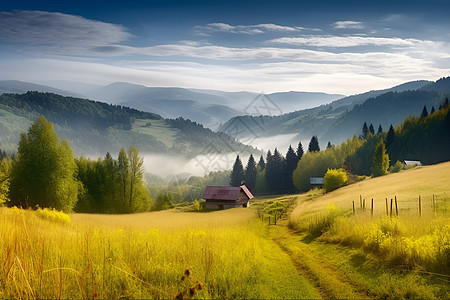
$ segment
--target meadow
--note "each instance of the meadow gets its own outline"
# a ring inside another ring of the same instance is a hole
[[[26,299],[73,298],[81,299],[106,298],[148,298],[171,299],[175,297],[214,298],[314,298],[320,297],[305,279],[298,276],[295,267],[290,263],[289,256],[267,238],[266,228],[255,216],[255,210],[237,209],[217,212],[203,213],[169,211],[128,215],[102,215],[72,214],[70,222],[62,222],[55,218],[46,218],[32,211],[2,208],[0,212],[0,257],[2,264],[0,275],[0,298]]]
[[[194,299],[227,298],[265,299],[374,298],[388,299],[407,298],[449,298],[450,260],[449,192],[450,162],[433,166],[419,167],[382,177],[364,180],[326,194],[321,190],[313,190],[305,194],[255,199],[250,208],[245,208],[211,212],[196,212],[171,210],[127,215],[75,214],[67,215],[50,209],[28,210],[13,208],[0,208],[0,298],[15,299],[104,299],[109,298]],[[385,198],[398,200],[398,214],[386,215]],[[422,198],[422,213],[419,217],[418,195]],[[360,207],[360,197],[366,200],[366,210]],[[273,218],[281,216],[276,225],[273,225]],[[373,216],[370,207],[372,197],[374,201]],[[268,224],[268,216],[272,217],[272,226]]]

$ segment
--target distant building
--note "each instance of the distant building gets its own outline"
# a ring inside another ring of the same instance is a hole
[[[406,169],[410,166],[422,166],[422,163],[420,161],[404,160],[404,169]]]
[[[317,187],[322,187],[324,183],[324,177],[310,177],[310,184],[312,188]]]
[[[205,207],[207,209],[219,209],[219,210],[232,208],[245,207],[249,207],[249,200],[254,197],[245,185],[239,187],[219,186],[207,186],[202,196],[202,198],[206,200]]]

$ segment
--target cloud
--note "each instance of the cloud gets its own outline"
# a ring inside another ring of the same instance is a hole
[[[352,21],[338,21],[334,23],[333,26],[336,29],[361,29],[365,28],[365,27],[362,22]]]
[[[56,12],[36,11],[15,11],[11,12],[0,12],[0,41],[11,43],[15,43],[39,46],[52,46],[69,47],[74,46],[78,47],[83,46],[106,46],[116,44],[127,39],[132,36],[123,26],[104,22],[86,19],[80,16],[70,15]]]
[[[205,34],[205,32],[223,32],[245,34],[261,34],[269,31],[274,32],[295,32],[303,30],[305,28],[298,26],[295,27],[279,25],[271,23],[251,25],[238,25],[234,26],[229,24],[223,23],[211,23],[204,26],[197,26],[196,29],[198,33]]]
[[[431,45],[436,43],[431,41],[426,41],[410,38],[406,39],[393,37],[386,38],[380,37],[354,36],[341,36],[319,35],[314,36],[292,37],[285,37],[271,40],[270,42],[277,43],[295,45],[302,45],[318,47],[345,47],[368,46],[388,46],[409,47],[413,47],[422,44],[427,44]]]

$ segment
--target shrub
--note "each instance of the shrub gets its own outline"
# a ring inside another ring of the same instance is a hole
[[[348,180],[346,171],[342,169],[328,169],[324,177],[324,187],[326,192],[329,192],[334,190],[343,186],[347,183]]]
[[[44,219],[55,222],[60,223],[70,223],[70,216],[67,214],[61,211],[59,211],[53,208],[53,209],[46,208],[40,209],[42,208],[38,208],[36,211],[36,215]]]
[[[404,165],[402,162],[398,161],[394,164],[395,165],[390,166],[389,171],[389,173],[395,173],[399,172],[403,169]]]

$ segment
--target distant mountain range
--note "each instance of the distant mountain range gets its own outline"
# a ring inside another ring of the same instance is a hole
[[[83,154],[93,156],[103,155],[107,152],[118,152],[121,146],[126,148],[135,144],[142,153],[158,153],[191,158],[204,154],[238,152],[260,154],[261,152],[251,147],[243,144],[224,134],[214,132],[200,124],[182,118],[172,119],[166,119],[157,114],[139,111],[131,108],[78,98],[61,96],[53,93],[28,92],[24,94],[11,94],[7,93],[0,95],[0,149],[10,152],[16,152],[21,132],[26,132],[39,115],[44,115],[47,119],[55,124],[55,129],[61,138],[68,139],[76,155]]]
[[[346,97],[318,107],[298,111],[277,116],[255,116],[247,115],[234,117],[220,127],[219,131],[227,132],[230,127],[237,127],[237,131],[241,132],[241,136],[254,139],[271,138],[279,135],[289,138],[284,144],[295,144],[303,140],[303,146],[307,147],[309,141],[313,135],[318,135],[321,147],[325,147],[328,141],[337,144],[348,138],[361,133],[363,123],[372,124],[377,131],[379,124],[386,131],[391,124],[395,125],[401,123],[408,115],[420,115],[424,106],[431,110],[432,106],[438,108],[450,91],[450,76],[434,82],[426,81],[413,81],[389,89],[373,91],[357,95]]]
[[[22,94],[30,91],[49,92],[67,96],[97,100],[108,103],[126,106],[140,110],[159,114],[165,118],[173,118],[182,117],[202,124],[214,130],[234,116],[238,116],[246,113],[245,109],[261,95],[250,92],[228,92],[216,90],[191,89],[164,87],[149,87],[128,83],[118,82],[102,87],[98,87],[88,90],[89,86],[68,82],[54,82],[60,86],[67,88],[73,87],[77,92],[54,88],[49,86],[11,80],[9,81],[0,81],[0,93],[17,93]],[[331,102],[345,96],[337,94],[333,94],[306,92],[292,92],[265,94],[278,107],[277,114],[281,114],[314,107]]]

